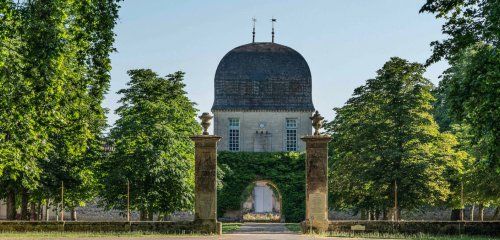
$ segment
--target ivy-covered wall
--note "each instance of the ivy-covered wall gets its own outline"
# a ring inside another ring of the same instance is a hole
[[[218,157],[218,165],[220,169],[221,185],[218,191],[218,213],[220,217],[228,210],[240,210],[242,204],[248,196],[248,191],[247,187],[257,180],[268,180],[275,184],[281,194],[282,200],[281,213],[286,222],[299,222],[303,220],[305,215],[305,158],[304,154],[293,152],[274,152],[270,153],[238,152],[219,152]]]

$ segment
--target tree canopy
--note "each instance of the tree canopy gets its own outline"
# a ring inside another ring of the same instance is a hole
[[[22,192],[23,204],[27,202],[27,192],[31,194],[30,201],[39,202],[59,197],[60,184],[65,180],[68,194],[65,202],[71,207],[79,206],[86,200],[94,195],[94,166],[98,160],[95,156],[102,152],[102,135],[106,124],[105,109],[100,105],[109,86],[109,72],[111,68],[109,55],[113,50],[114,35],[113,31],[118,15],[118,3],[114,0],[94,0],[86,1],[39,0],[35,1],[4,1],[0,2],[1,20],[1,27],[0,76],[0,146],[0,168],[5,168],[0,174],[0,185],[7,186],[10,203],[17,192]]]
[[[126,183],[130,181],[131,208],[141,210],[141,219],[152,218],[154,214],[169,214],[175,211],[186,210],[191,210],[193,206],[194,189],[194,145],[189,137],[200,132],[201,128],[195,119],[197,111],[195,104],[189,100],[184,89],[183,72],[176,72],[160,78],[154,71],[147,69],[128,70],[131,79],[127,89],[123,89],[117,92],[124,95],[120,101],[122,105],[115,111],[120,117],[111,131],[110,137],[113,143],[114,149],[104,166],[106,174],[103,180],[105,189],[102,195],[107,207],[126,210]]]
[[[500,60],[498,47],[500,42],[500,2],[496,0],[454,0],[450,1],[438,0],[429,0],[419,11],[424,12],[435,13],[437,18],[443,18],[446,22],[442,28],[442,32],[450,37],[448,39],[432,42],[433,54],[427,62],[428,64],[436,62],[443,58],[447,59],[451,67],[445,71],[438,88],[439,101],[436,116],[444,129],[452,131],[459,136],[461,148],[467,151],[475,160],[467,169],[467,178],[465,182],[467,195],[472,195],[479,204],[500,203],[500,184],[497,180],[500,176],[500,128],[498,123],[500,114]]]
[[[396,201],[398,209],[413,210],[426,205],[436,205],[445,202],[451,193],[446,176],[447,170],[460,168],[459,155],[454,148],[457,142],[453,135],[440,133],[431,113],[433,98],[431,92],[432,84],[422,76],[425,69],[422,65],[394,57],[381,68],[374,79],[367,80],[365,85],[355,89],[353,96],[343,107],[334,109],[337,114],[334,120],[326,125],[326,131],[334,137],[331,143],[332,155],[331,191],[336,208],[348,208],[382,214],[387,218]]]
[[[442,27],[442,32],[450,37],[441,41],[434,41],[430,44],[433,48],[433,55],[428,59],[427,64],[431,64],[437,62],[443,58],[451,60],[465,49],[475,44],[480,42],[493,45],[497,47],[500,42],[500,4],[498,0],[427,0],[420,10],[420,13],[430,13],[435,14],[437,18],[441,18],[446,21]]]

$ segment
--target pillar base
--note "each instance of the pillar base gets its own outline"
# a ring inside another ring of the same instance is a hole
[[[329,225],[329,221],[327,220],[316,220],[312,221],[308,220],[304,220],[306,221],[301,222],[301,226],[303,234],[304,233],[323,233],[327,231],[328,231]]]
[[[221,235],[222,233],[222,224],[221,222],[217,222],[217,220],[209,219],[198,219],[193,221],[194,225],[204,233],[207,234],[212,234]]]

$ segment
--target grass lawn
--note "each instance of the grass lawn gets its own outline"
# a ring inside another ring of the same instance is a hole
[[[241,225],[241,223],[222,223],[222,232],[223,234],[228,233],[230,233],[239,229]]]
[[[166,234],[151,232],[104,232],[100,233],[92,232],[0,232],[0,240],[7,239],[43,239],[66,238],[104,238],[108,237],[128,239],[139,238],[160,238],[166,236],[172,237],[173,238],[189,236],[202,236],[199,234]]]
[[[356,234],[341,232],[332,232],[323,236],[328,237],[334,237],[363,238],[386,239],[403,239],[426,240],[499,240],[500,238],[497,237],[481,236],[453,235],[440,235],[440,236],[425,234],[415,234],[411,235],[403,234],[379,233],[356,233]]]
[[[285,223],[286,228],[292,232],[299,233],[301,232],[301,228],[299,223]]]
[[[174,238],[180,238],[188,236],[207,236],[200,234],[193,234],[178,232],[180,233],[171,233],[169,234],[153,232],[0,232],[0,240],[7,239],[42,239],[65,238],[104,238],[108,237],[117,238],[129,239],[130,238],[161,238],[166,236]],[[239,229],[242,223],[222,223],[222,230],[223,234],[232,232]]]

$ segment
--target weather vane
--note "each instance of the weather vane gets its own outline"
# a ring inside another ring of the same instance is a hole
[[[278,20],[273,17],[271,20],[272,24],[272,43],[274,43],[275,32],[274,31],[274,23]]]
[[[254,17],[252,18],[253,26],[253,30],[252,35],[253,33],[252,43],[256,42],[255,41],[255,27],[257,19]]]

